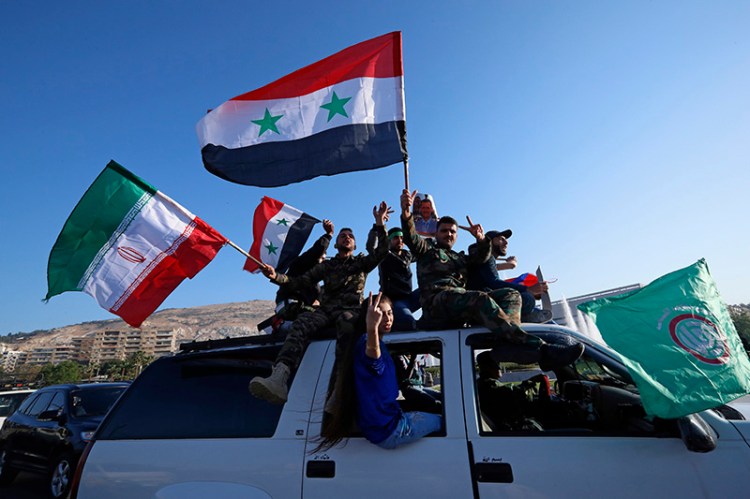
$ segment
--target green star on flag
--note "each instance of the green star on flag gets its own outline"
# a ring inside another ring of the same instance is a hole
[[[264,247],[268,250],[269,254],[275,254],[278,247],[274,246],[273,243],[269,242],[269,244]]]
[[[288,222],[289,222],[286,218],[283,218],[276,220],[277,225],[283,225],[288,227]]]
[[[330,103],[319,106],[323,109],[327,109],[328,113],[327,121],[330,122],[333,117],[337,114],[341,114],[343,116],[349,118],[345,110],[344,109],[344,105],[352,98],[350,97],[344,98],[342,99],[338,97],[335,91],[333,93],[331,102]]]
[[[269,130],[279,134],[279,132],[276,126],[276,122],[284,116],[282,115],[272,116],[266,107],[264,117],[259,120],[250,120],[254,123],[260,126],[259,136],[261,136],[264,132]]]

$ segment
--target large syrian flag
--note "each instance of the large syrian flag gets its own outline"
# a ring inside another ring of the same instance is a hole
[[[152,186],[112,160],[88,189],[67,220],[50,253],[48,267],[48,291],[45,300],[66,291],[82,291],[94,297],[102,307],[119,316],[133,327],[138,327],[185,278],[192,278],[210,262],[227,241],[221,234]]]
[[[701,259],[693,265],[663,276],[646,286],[633,292],[584,303],[577,307],[592,316],[605,342],[621,355],[639,390],[645,411],[650,415],[666,418],[675,418],[722,405],[750,392],[750,362],[725,305],[709,272],[705,260]]]
[[[283,273],[287,271],[291,263],[301,252],[314,226],[319,220],[295,208],[274,199],[264,196],[255,211],[253,221],[253,232],[254,240],[250,250],[250,255],[266,264],[273,266],[278,272]],[[251,272],[258,272],[260,267],[251,259],[247,259],[245,264],[244,269]]]
[[[211,110],[196,126],[204,164],[212,174],[236,183],[265,187],[275,187],[320,176],[382,167],[406,160],[405,112],[401,40],[401,32],[394,32],[358,44],[294,72],[268,85],[236,97]]]

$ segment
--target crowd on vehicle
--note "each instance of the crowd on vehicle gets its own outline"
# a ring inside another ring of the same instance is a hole
[[[499,344],[488,353],[494,362],[538,363],[544,371],[570,364],[583,355],[583,344],[561,345],[549,344],[523,330],[522,323],[550,321],[551,313],[536,306],[536,302],[547,289],[547,283],[540,282],[527,286],[506,281],[499,277],[498,270],[514,269],[517,259],[506,255],[511,230],[487,231],[467,217],[468,225],[462,226],[451,216],[435,217],[433,198],[403,189],[400,198],[400,225],[385,231],[393,210],[384,201],[372,209],[375,222],[368,234],[365,254],[355,254],[356,240],[351,228],[341,228],[334,242],[335,256],[326,260],[326,251],[334,237],[334,225],[329,219],[323,222],[325,233],[282,274],[268,264],[261,268],[263,274],[278,286],[275,328],[287,334],[269,377],[253,377],[248,388],[255,397],[279,404],[287,401],[290,375],[297,369],[312,336],[323,329],[334,327],[336,334],[336,359],[325,408],[329,418],[323,429],[321,448],[334,445],[357,427],[369,441],[384,448],[392,448],[410,442],[439,429],[441,424],[440,398],[430,391],[409,384],[415,367],[414,359],[391,358],[381,337],[388,332],[455,328],[467,324],[484,326],[495,334]],[[366,278],[377,266],[381,291],[375,296],[364,297]],[[453,250],[460,228],[467,231],[476,239],[467,252]],[[397,400],[400,396],[412,399],[415,410],[405,412]],[[411,266],[415,262],[418,286],[414,287]],[[421,317],[417,320],[414,313],[421,309]],[[430,227],[422,222],[434,219]],[[419,231],[414,223],[421,220]]]

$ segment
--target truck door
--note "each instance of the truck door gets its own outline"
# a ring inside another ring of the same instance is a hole
[[[621,428],[601,420],[624,408],[630,411],[628,394],[611,390],[612,396],[621,397],[609,406],[610,415],[606,417],[603,407],[592,407],[590,401],[583,403],[576,423],[577,400],[557,411],[549,410],[547,414],[529,414],[531,420],[519,422],[491,421],[477,395],[479,371],[475,358],[483,349],[474,332],[463,332],[461,340],[462,373],[468,437],[472,462],[474,484],[479,498],[508,497],[738,497],[746,494],[748,486],[748,449],[732,430],[729,422],[703,414],[718,431],[717,447],[709,453],[689,452],[677,431],[670,433],[669,428],[650,428],[646,422],[635,418]],[[586,354],[576,363],[575,370],[581,378],[604,380],[615,371],[606,369],[606,359],[587,347]],[[511,387],[525,378],[520,371],[528,371],[527,377],[540,372],[510,366],[498,379]],[[558,380],[558,393],[552,393],[551,399],[559,401],[565,397]],[[577,389],[596,385],[574,382]]]
[[[435,386],[424,388],[436,390],[442,398],[444,429],[441,435],[432,435],[393,450],[385,450],[371,443],[360,435],[354,435],[345,442],[325,451],[311,452],[317,445],[314,439],[308,441],[303,482],[303,497],[307,499],[338,497],[371,497],[376,493],[378,497],[401,497],[415,494],[421,497],[471,497],[472,489],[467,453],[458,361],[458,335],[454,332],[442,333],[394,334],[385,338],[391,355],[417,355],[416,359],[426,364],[425,368]],[[309,435],[319,436],[328,382],[334,359],[331,348],[323,369],[324,375],[318,385]],[[411,399],[401,404],[408,407]]]

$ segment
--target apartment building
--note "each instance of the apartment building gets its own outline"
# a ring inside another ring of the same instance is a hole
[[[93,363],[100,363],[110,360],[123,360],[140,351],[150,356],[157,357],[171,354],[176,348],[174,331],[169,330],[105,330],[96,332],[81,339],[80,343],[81,361],[87,361]]]

